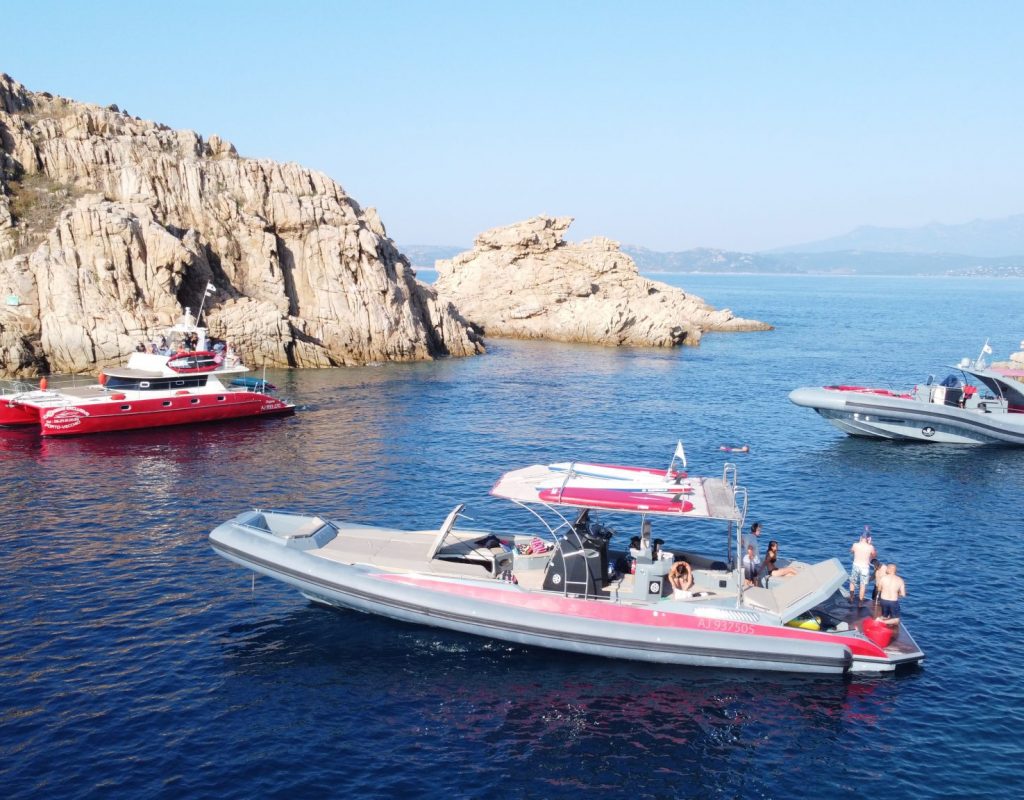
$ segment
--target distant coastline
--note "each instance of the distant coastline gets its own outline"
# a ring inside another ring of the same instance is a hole
[[[703,249],[675,252],[661,252],[623,245],[622,251],[633,259],[642,274],[655,275],[695,274],[718,275],[793,275],[1011,277],[1024,278],[1024,256],[982,257],[942,253],[846,252],[764,254]],[[467,249],[455,246],[436,246],[413,245],[400,248],[416,268],[432,269],[437,260],[450,259]]]
[[[658,251],[635,245],[622,245],[622,251],[633,259],[641,273],[652,275],[690,274],[884,276],[1024,277],[1024,214],[997,220],[980,220],[959,225],[933,224],[916,228],[892,228],[860,227],[843,236],[761,252],[743,252],[712,248],[697,248],[681,251]],[[414,265],[433,265],[437,260],[450,259],[471,248],[451,245],[408,245],[400,248]]]

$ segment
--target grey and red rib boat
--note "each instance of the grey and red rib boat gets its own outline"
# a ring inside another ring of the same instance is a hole
[[[923,661],[924,655],[903,625],[893,628],[873,619],[869,609],[853,607],[841,592],[847,573],[836,558],[814,564],[791,561],[795,576],[750,586],[735,563],[747,502],[734,465],[726,464],[720,477],[692,477],[674,464],[664,471],[572,462],[518,469],[503,475],[490,492],[524,509],[535,530],[526,531],[465,529],[458,524],[464,506],[457,506],[438,529],[403,531],[303,514],[249,510],[214,528],[209,539],[215,552],[242,566],[291,585],[315,602],[517,643],[592,655],[673,664],[819,673],[887,672]],[[724,523],[724,557],[706,556],[684,538],[670,535],[667,528],[681,520]],[[675,599],[667,577],[674,562],[688,561],[695,583],[682,599]],[[651,522],[664,527],[667,544],[652,537]],[[638,540],[627,545],[617,540],[634,534]]]
[[[987,342],[976,360],[962,359],[942,381],[936,382],[932,375],[923,383],[906,390],[850,385],[797,388],[788,397],[796,405],[811,408],[836,428],[852,436],[890,440],[969,444],[1024,445],[1024,371],[1008,365],[988,365],[984,357],[992,351]]]

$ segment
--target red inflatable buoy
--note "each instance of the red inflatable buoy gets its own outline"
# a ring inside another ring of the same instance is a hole
[[[894,636],[894,632],[893,628],[878,619],[872,618],[866,618],[863,623],[862,628],[865,635],[870,641],[883,648],[888,646],[891,642]]]
[[[106,382],[106,376],[105,374],[101,372],[98,376],[98,382],[100,386],[104,386]]]
[[[47,377],[42,377],[39,383],[39,387],[41,391],[46,391],[48,384]]]

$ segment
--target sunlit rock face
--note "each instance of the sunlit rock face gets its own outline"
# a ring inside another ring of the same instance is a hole
[[[583,342],[614,346],[623,345],[671,347],[684,344],[696,345],[705,331],[746,331],[769,330],[771,325],[734,316],[730,310],[715,310],[701,299],[682,290],[641,276],[634,262],[612,241],[601,236],[578,243],[565,242],[564,236],[573,218],[540,216],[516,224],[487,231],[477,237],[473,249],[448,260],[437,261],[438,280],[434,284],[439,296],[455,305],[466,319],[481,328],[486,336]]]
[[[30,375],[42,371],[82,371],[122,361],[138,342],[163,331],[189,306],[195,314],[202,303],[210,334],[231,340],[252,365],[316,367],[482,353],[481,339],[447,302],[419,280],[372,207],[364,210],[328,177],[300,166],[240,157],[231,142],[135,118],[113,106],[103,108],[28,90],[8,76],[0,74],[0,375]]]

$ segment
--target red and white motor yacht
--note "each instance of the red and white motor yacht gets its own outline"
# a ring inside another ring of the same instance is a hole
[[[249,372],[226,342],[209,348],[206,329],[196,326],[186,308],[186,315],[165,335],[163,348],[153,345],[132,354],[125,366],[104,369],[95,384],[50,386],[47,378],[42,379],[38,388],[15,384],[12,390],[0,392],[0,426],[37,426],[42,436],[66,436],[216,421],[257,416],[294,414],[295,405],[271,395],[272,386],[261,379],[243,378],[225,383],[221,376]]]

